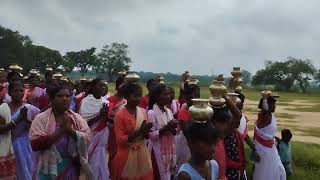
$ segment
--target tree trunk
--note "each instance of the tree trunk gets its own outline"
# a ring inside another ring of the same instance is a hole
[[[307,87],[308,85],[303,83],[299,83],[300,85],[300,87],[303,93],[306,93],[307,91]]]
[[[113,80],[112,71],[110,70],[108,70],[107,74],[108,72],[108,80],[109,82],[113,82]]]

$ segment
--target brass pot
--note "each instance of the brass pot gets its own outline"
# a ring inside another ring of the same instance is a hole
[[[127,74],[127,72],[125,71],[120,71],[119,70],[118,75],[123,76]]]
[[[217,79],[218,80],[214,80],[212,85],[209,86],[209,90],[210,90],[212,97],[208,100],[210,100],[210,104],[214,107],[220,107],[224,105],[225,103],[225,99],[221,96],[227,92],[227,88],[224,84],[224,80],[223,75],[219,75]]]
[[[189,112],[193,120],[198,121],[205,122],[211,119],[213,115],[213,110],[210,106],[209,108],[209,100],[207,99],[192,99],[194,105],[189,108]]]
[[[281,96],[276,92],[274,92],[267,90],[265,91],[263,91],[260,93],[262,96],[267,95],[271,97],[278,98]]]
[[[240,95],[236,93],[228,93],[228,97],[233,103],[237,104],[241,103],[241,100],[238,96]]]
[[[241,92],[242,90],[242,89],[241,85],[242,81],[241,77],[242,73],[240,69],[240,67],[234,67],[232,72],[231,73],[232,77],[233,76],[234,83],[233,81],[233,87],[235,92]]]
[[[130,72],[125,76],[125,80],[128,82],[133,83],[137,82],[140,78],[141,77],[134,72]]]
[[[59,79],[60,80],[62,76],[62,74],[60,73],[56,73],[54,74],[53,75],[54,80],[55,79]]]
[[[23,68],[16,64],[12,65],[8,68],[12,71],[15,71],[20,72],[24,69]]]

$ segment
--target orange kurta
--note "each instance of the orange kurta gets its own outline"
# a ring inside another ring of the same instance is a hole
[[[128,179],[126,178],[121,177],[125,167],[127,160],[128,160],[129,150],[135,144],[129,144],[128,141],[128,136],[135,130],[137,121],[135,117],[131,114],[128,112],[126,108],[124,108],[118,112],[115,117],[115,128],[116,140],[118,148],[117,154],[112,163],[114,172],[111,174],[114,174],[114,179],[117,180],[124,180]],[[134,180],[153,180],[153,175],[152,168],[144,174],[139,177],[131,178]],[[147,117],[146,112],[142,110],[146,121],[147,121]],[[145,161],[140,163],[142,164],[146,162]],[[144,147],[147,144],[143,144]]]

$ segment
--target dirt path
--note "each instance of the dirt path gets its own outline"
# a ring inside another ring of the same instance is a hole
[[[278,122],[278,136],[280,136],[281,129],[286,128],[290,128],[294,136],[292,140],[295,141],[303,142],[320,144],[320,110],[317,112],[300,112],[289,109],[293,109],[297,107],[309,107],[317,104],[315,103],[311,103],[307,101],[298,100],[291,102],[285,103],[281,103],[277,106],[276,115]],[[246,100],[245,109],[249,109],[249,111],[245,112],[249,120],[249,133],[252,137],[253,133],[253,124],[257,118],[258,108],[257,110],[258,101]]]

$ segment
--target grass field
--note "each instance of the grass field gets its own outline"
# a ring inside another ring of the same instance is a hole
[[[288,180],[320,180],[320,145],[316,144],[310,144],[299,142],[292,142],[292,149],[293,169],[294,173]],[[320,93],[307,93],[307,94],[288,92],[280,92],[281,97],[279,98],[278,105],[280,106],[287,107],[288,105],[288,110],[298,112],[318,112],[320,111]],[[307,129],[299,126],[284,125],[293,131],[299,131],[303,135],[316,137],[320,137],[320,128],[316,127],[312,127]],[[248,88],[243,91],[244,95],[245,93],[246,98],[252,101],[258,101],[260,98],[260,90]],[[277,117],[283,121],[280,122],[297,122],[293,119],[294,115],[287,112],[278,112]],[[253,163],[247,157],[247,171],[248,175],[252,180],[253,167]],[[201,87],[201,98],[206,98],[210,97],[208,87]],[[297,100],[313,104],[309,106],[302,106],[298,104],[291,104]],[[257,108],[251,107],[245,107],[245,112],[257,113]],[[112,95],[114,92],[114,84],[109,84],[109,91]],[[178,96],[179,90],[178,85],[172,84],[176,91],[176,96]],[[249,158],[249,151],[247,145],[245,145],[247,156]],[[249,123],[249,129],[253,130],[253,125]],[[143,84],[144,90],[144,95],[148,92]],[[279,130],[285,127],[279,125]],[[307,117],[301,117],[302,120]],[[320,115],[319,118],[320,121]]]

